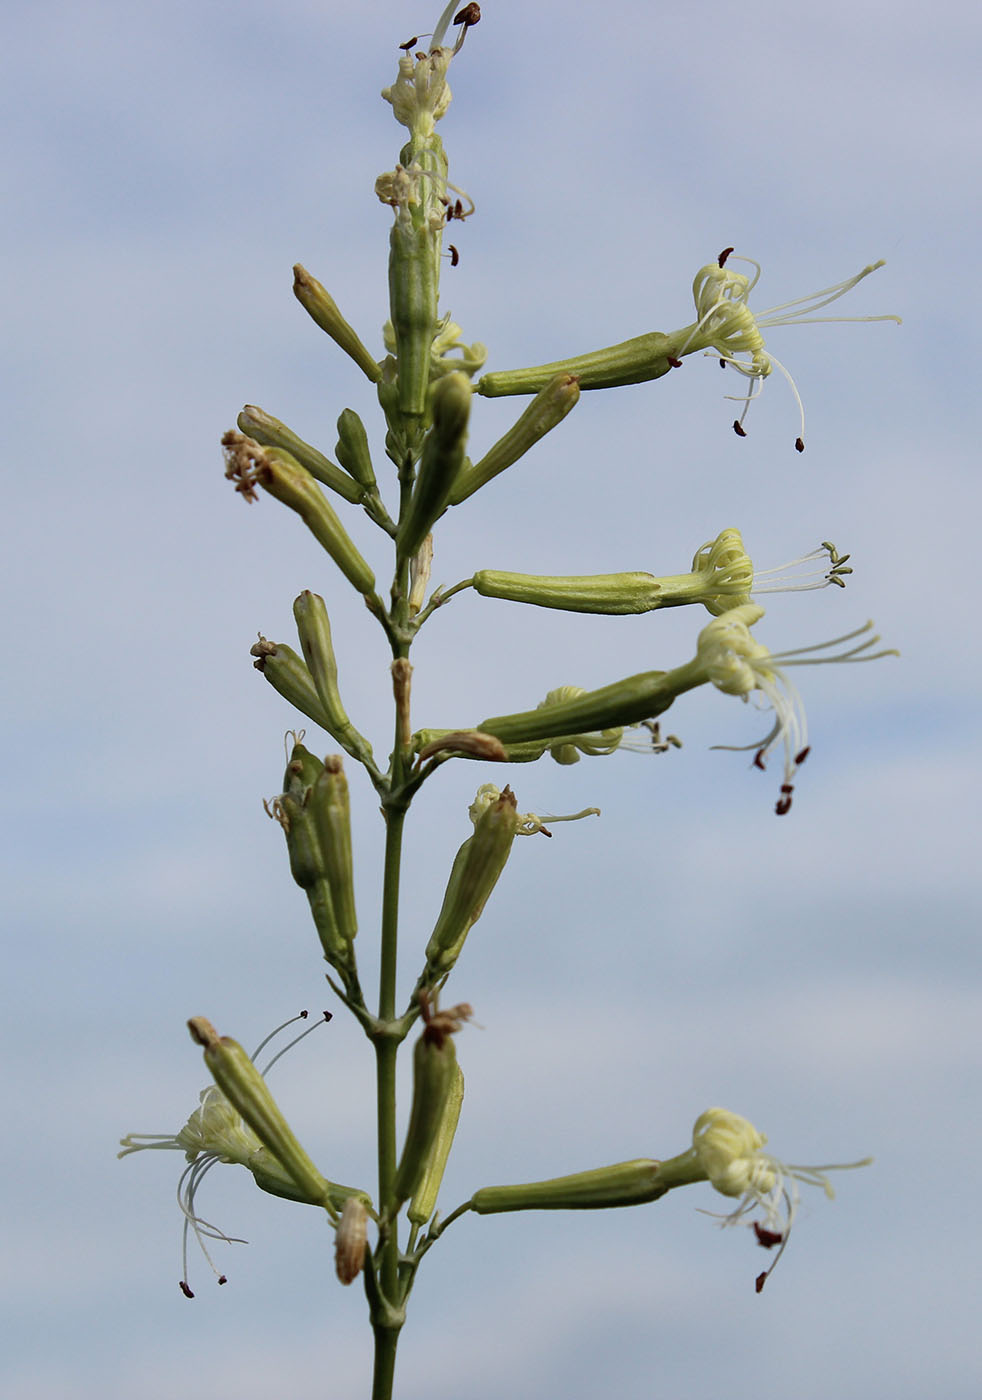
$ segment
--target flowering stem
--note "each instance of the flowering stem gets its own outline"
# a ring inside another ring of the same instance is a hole
[[[393,1386],[397,1343],[399,1332],[388,1327],[375,1325],[375,1350],[372,1393],[372,1400],[391,1400]]]
[[[392,1200],[397,1156],[396,1129],[396,1062],[398,1049],[408,1027],[406,1022],[395,1021],[400,881],[403,830],[409,801],[401,792],[405,766],[405,743],[397,700],[396,730],[390,782],[383,800],[386,835],[383,878],[378,1018],[372,1037],[376,1054],[378,1179],[378,1202],[384,1216],[375,1266],[378,1272],[370,1292],[371,1315],[375,1344],[375,1358],[372,1400],[391,1400],[397,1339],[404,1319],[404,1310],[396,1304],[399,1294],[399,1220],[385,1215]],[[394,588],[394,602],[404,590]],[[408,647],[393,646],[394,652],[407,651]],[[407,664],[404,654],[395,664]]]

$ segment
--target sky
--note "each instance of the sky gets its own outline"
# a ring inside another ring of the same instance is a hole
[[[680,700],[665,718],[683,749],[510,769],[521,811],[603,813],[519,843],[447,989],[479,1022],[457,1037],[468,1093],[441,1203],[448,1209],[479,1187],[685,1150],[697,1114],[717,1103],[753,1119],[778,1157],[801,1163],[877,1159],[805,1201],[789,1247],[761,1297],[752,1287],[764,1258],[744,1229],[721,1232],[705,1213],[726,1205],[704,1185],[633,1211],[462,1218],[424,1261],[400,1349],[397,1395],[642,1400],[656,1393],[702,1400],[974,1398],[982,1387],[974,1185],[982,1040],[978,862],[979,656],[970,563],[981,509],[976,428],[980,18],[976,6],[856,4],[517,5],[490,0],[450,71],[455,100],[441,126],[452,174],[478,211],[453,231],[460,264],[444,269],[442,302],[496,369],[535,364],[692,321],[691,278],[728,245],[762,264],[757,308],[793,300],[887,259],[841,306],[844,315],[900,314],[893,323],[775,328],[766,345],[793,373],[808,415],[803,456],[793,395],[776,373],[735,437],[732,378],[697,355],[659,382],[584,396],[571,417],[531,454],[440,522],[432,581],[451,585],[481,567],[558,574],[683,571],[701,542],[735,526],[759,567],[783,564],[831,538],[856,567],[847,589],[775,596],[756,634],[775,651],[819,643],[872,620],[899,659],[797,672],[814,745],[787,818],[773,815],[780,770],[712,746],[753,744],[768,721],[708,687]],[[291,601],[305,587],[328,598],[346,707],[382,754],[391,728],[385,640],[296,519],[267,499],[247,509],[223,479],[218,440],[244,403],[259,404],[331,455],[344,406],[363,414],[381,480],[384,455],[369,383],[306,317],[291,294],[292,264],[304,262],[380,355],[390,214],[372,194],[402,140],[379,90],[394,78],[399,45],[438,18],[417,2],[12,3],[2,57],[2,384],[7,470],[4,870],[5,1257],[0,1382],[18,1400],[366,1394],[371,1361],[364,1294],[333,1279],[330,1236],[315,1212],[260,1195],[240,1168],[218,1168],[202,1187],[202,1213],[249,1243],[220,1253],[226,1288],[192,1255],[193,1303],[181,1297],[177,1153],[114,1158],[122,1134],[180,1129],[208,1078],[183,1022],[201,1014],[250,1047],[299,1008],[331,1005],[312,929],[262,802],[281,788],[284,732],[302,722],[249,665],[256,632],[295,645]],[[542,611],[461,593],[430,622],[414,651],[414,724],[452,728],[534,705],[555,685],[591,686],[688,660],[707,614],[686,609],[615,620]],[[275,1068],[272,1088],[327,1176],[371,1185],[374,1104],[369,1048],[342,1009]],[[408,995],[476,789],[502,769],[450,762],[421,793],[407,838],[400,994]],[[350,768],[363,982],[375,978],[381,827],[372,791]],[[524,400],[476,401],[469,450],[475,459],[512,423]],[[366,518],[342,504],[343,519],[384,580],[385,552]]]

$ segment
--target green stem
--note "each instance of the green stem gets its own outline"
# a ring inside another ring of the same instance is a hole
[[[386,811],[387,826],[383,886],[378,1026],[374,1039],[377,1062],[377,1106],[379,1207],[384,1210],[390,1200],[396,1165],[396,1058],[401,1036],[392,1034],[395,1011],[398,934],[398,909],[402,838],[406,809],[401,806]],[[390,1235],[382,1245],[381,1285],[390,1300],[394,1300],[397,1277],[398,1253],[397,1223],[392,1221]]]
[[[391,1400],[393,1388],[396,1353],[399,1331],[386,1326],[376,1325],[374,1329],[375,1349],[372,1394],[372,1400]]]
[[[391,1400],[397,1339],[402,1323],[402,1312],[394,1307],[399,1293],[399,1220],[387,1218],[386,1212],[391,1201],[396,1167],[396,1057],[406,1028],[395,1022],[398,940],[398,924],[402,839],[407,803],[391,800],[385,805],[386,839],[384,863],[378,1020],[373,1038],[376,1054],[378,1173],[378,1199],[383,1221],[380,1243],[376,1258],[378,1300],[371,1316],[376,1347],[372,1400]],[[404,764],[397,731],[392,779],[401,778]]]

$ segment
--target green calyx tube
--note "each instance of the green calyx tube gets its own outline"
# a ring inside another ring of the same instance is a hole
[[[277,800],[276,811],[285,834],[292,875],[297,884],[309,894],[326,877],[324,859],[310,805],[310,799],[314,784],[323,767],[319,760],[298,742],[293,748],[284,777],[284,789]]]
[[[431,401],[432,425],[425,438],[409,510],[399,529],[398,544],[403,558],[415,555],[435,522],[446,508],[451,490],[464,465],[472,389],[467,376],[456,370],[439,379],[433,388]]]
[[[373,572],[356,547],[333,509],[312,476],[290,453],[278,448],[262,449],[256,460],[256,479],[263,488],[298,514],[344,575],[360,593],[369,596],[374,595],[375,579]]]
[[[426,964],[421,979],[421,985],[430,986],[451,969],[457,961],[469,931],[478,920],[506,864],[518,826],[516,797],[507,786],[476,818],[474,834],[460,846],[452,867],[440,913],[426,948]]]
[[[471,1208],[479,1215],[531,1209],[599,1209],[636,1205],[656,1200],[670,1189],[659,1180],[659,1162],[648,1159],[638,1159],[544,1181],[481,1188],[471,1197]]]
[[[491,718],[480,723],[479,730],[493,735],[506,745],[532,742],[572,734],[583,734],[635,723],[656,717],[668,709],[678,695],[709,680],[705,665],[697,659],[669,672],[656,671],[641,673],[597,690],[589,691],[574,699],[527,712]]]
[[[548,381],[510,430],[500,438],[476,464],[463,470],[451,489],[448,504],[456,506],[513,464],[552,429],[558,426],[577,403],[580,396],[579,383],[575,375],[561,372]]]
[[[413,1059],[413,1095],[406,1137],[393,1185],[393,1213],[419,1190],[431,1159],[458,1071],[455,1046],[452,1035],[427,1025],[415,1044]]]
[[[324,727],[354,758],[361,760],[372,758],[372,750],[367,740],[354,728],[342,704],[338,684],[338,671],[328,614],[323,597],[305,589],[295,600],[293,610],[306,665],[315,688],[326,723]]]
[[[575,375],[582,390],[601,389],[645,382],[660,378],[678,363],[683,353],[692,353],[690,343],[695,327],[690,326],[670,334],[651,332],[607,348],[536,367],[485,374],[476,385],[477,393],[491,397],[539,392],[558,374]]]
[[[354,911],[350,833],[345,823],[347,786],[336,755],[324,764],[300,744],[295,744],[285,773],[283,793],[273,802],[271,813],[279,822],[285,834],[292,876],[305,892],[326,961],[347,979],[354,972],[352,942],[357,928]],[[326,765],[332,765],[332,772],[325,778]]]
[[[319,327],[327,333],[355,362],[371,382],[377,382],[380,376],[379,366],[341,313],[334,300],[318,280],[311,275],[300,263],[293,267],[294,277],[294,293],[300,303]]]
[[[311,719],[327,732],[333,735],[332,720],[326,713],[317,693],[313,679],[302,658],[287,645],[273,643],[263,637],[250,650],[256,668],[280,695],[307,717]]]
[[[302,1194],[301,1199],[321,1203],[332,1216],[336,1212],[330,1201],[330,1186],[300,1145],[270,1093],[262,1076],[242,1047],[229,1037],[220,1037],[206,1017],[193,1017],[187,1023],[193,1039],[204,1048],[205,1062],[219,1088]]]
[[[438,297],[440,236],[416,216],[407,212],[393,223],[390,238],[389,277],[390,315],[395,337],[399,412],[404,415],[421,418],[425,413],[430,374],[431,348],[436,330]]]
[[[458,1124],[464,1093],[464,1077],[458,1063],[455,1067],[455,1072],[419,1183],[412,1195],[407,1212],[408,1219],[412,1224],[423,1225],[431,1218],[436,1207],[439,1191]]]
[[[355,482],[368,491],[375,491],[377,484],[369,448],[366,430],[360,417],[354,410],[345,408],[337,420],[338,441],[335,450],[338,461]]]
[[[333,755],[328,757],[314,783],[310,800],[310,810],[324,862],[338,938],[348,951],[357,931],[353,875],[349,790],[340,757]]]
[[[324,1202],[322,1198],[313,1199],[302,1191],[292,1178],[266,1148],[261,1148],[250,1157],[246,1165],[259,1188],[269,1194],[299,1203],[323,1206]],[[363,1190],[334,1183],[328,1183],[327,1197],[334,1211],[340,1214],[347,1200],[352,1197],[359,1199],[368,1210],[372,1208],[371,1197]]]
[[[694,1151],[690,1149],[674,1158],[662,1160],[637,1159],[545,1181],[481,1188],[472,1197],[470,1206],[478,1215],[530,1209],[598,1209],[631,1206],[655,1201],[672,1189],[708,1180],[707,1172]]]
[[[611,615],[624,615],[645,613],[663,605],[662,582],[649,573],[640,572],[580,577],[540,576],[492,570],[480,570],[473,575],[473,587],[482,596],[577,612]]]
[[[239,429],[249,437],[264,446],[283,449],[288,452],[319,481],[353,504],[359,503],[364,494],[357,481],[353,481],[348,474],[300,437],[279,420],[254,405],[246,405],[238,415],[237,422]]]

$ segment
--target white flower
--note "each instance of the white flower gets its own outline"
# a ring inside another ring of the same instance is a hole
[[[702,544],[692,560],[692,574],[707,576],[700,599],[710,613],[718,615],[751,601],[751,595],[819,589],[834,584],[845,587],[844,575],[853,573],[848,563],[849,555],[840,555],[831,542],[823,542],[820,547],[797,559],[766,570],[756,570],[745,550],[740,531],[731,528],[721,531],[715,540]]]
[[[881,639],[875,634],[844,651],[819,655],[872,632],[873,622],[831,641],[786,652],[772,653],[752,636],[749,628],[763,616],[763,609],[752,603],[733,608],[713,620],[699,634],[696,654],[707,670],[707,678],[723,693],[740,696],[745,702],[757,690],[767,699],[774,713],[774,725],[761,741],[745,746],[715,745],[719,748],[755,750],[754,765],[763,768],[772,749],[781,742],[784,749],[784,774],[776,809],[780,816],[790,811],[795,773],[809,753],[806,715],[799,691],[784,673],[787,667],[812,664],[869,661],[898,653],[891,648],[872,653],[870,649]]]
[[[416,139],[426,139],[432,136],[435,124],[447,112],[452,96],[446,77],[453,54],[453,50],[436,47],[416,58],[407,52],[399,60],[397,78],[392,85],[382,90],[381,96],[391,104],[397,121],[408,128]]]
[[[269,1155],[258,1138],[217,1086],[213,1084],[200,1092],[198,1106],[176,1134],[130,1134],[121,1139],[118,1159],[142,1150],[168,1150],[184,1152],[188,1164],[178,1180],[177,1198],[184,1220],[182,1235],[182,1274],[180,1286],[186,1297],[194,1297],[188,1282],[188,1239],[191,1231],[220,1284],[226,1283],[226,1276],[217,1269],[205,1243],[206,1239],[235,1243],[247,1243],[241,1239],[229,1236],[218,1227],[200,1216],[195,1209],[195,1195],[204,1177],[216,1163],[238,1164],[250,1169],[255,1164],[266,1161]],[[323,1022],[319,1020],[275,1054],[262,1071],[264,1076],[279,1057]],[[288,1026],[308,1016],[305,1011],[277,1028],[263,1040],[251,1057],[254,1061],[271,1039]]]
[[[263,1147],[217,1086],[212,1085],[200,1092],[200,1103],[176,1135],[156,1134],[131,1134],[121,1140],[120,1158],[140,1150],[178,1150],[184,1152],[188,1163],[180,1177],[177,1190],[178,1203],[183,1215],[181,1288],[187,1297],[194,1297],[188,1282],[188,1262],[187,1251],[189,1232],[193,1230],[197,1243],[221,1285],[227,1280],[215,1265],[205,1243],[206,1238],[230,1243],[246,1241],[229,1236],[218,1227],[197,1214],[194,1203],[195,1195],[202,1180],[216,1163],[236,1163],[247,1166],[252,1155]]]
[[[795,444],[798,451],[804,451],[804,410],[795,382],[785,366],[766,350],[762,330],[786,325],[836,321],[901,321],[896,315],[853,317],[827,317],[811,315],[839,299],[870,274],[884,265],[883,259],[869,265],[850,278],[805,297],[771,307],[756,314],[749,308],[749,297],[761,274],[760,266],[755,260],[734,254],[732,249],[725,249],[717,261],[701,268],[693,281],[693,293],[698,319],[681,353],[691,353],[693,349],[704,348],[718,356],[724,367],[730,366],[752,381],[747,396],[729,396],[744,406],[733,427],[739,436],[746,436],[743,424],[751,401],[760,393],[763,381],[775,367],[786,377],[799,408],[800,428]],[[732,262],[747,262],[754,270],[752,278],[733,269]]]
[[[866,1158],[852,1163],[805,1166],[784,1163],[764,1150],[768,1139],[747,1120],[723,1108],[711,1108],[698,1117],[693,1129],[693,1152],[712,1186],[724,1196],[739,1199],[735,1209],[720,1219],[723,1225],[734,1225],[755,1210],[763,1211],[763,1221],[752,1222],[758,1242],[766,1248],[781,1246],[770,1267],[756,1278],[756,1289],[760,1292],[784,1249],[797,1212],[799,1201],[798,1183],[821,1187],[829,1200],[835,1195],[827,1174],[831,1171],[851,1169],[867,1165],[873,1160]]]

